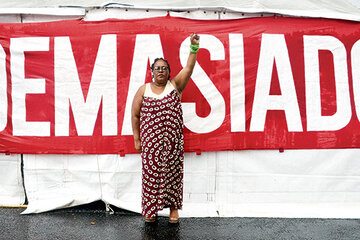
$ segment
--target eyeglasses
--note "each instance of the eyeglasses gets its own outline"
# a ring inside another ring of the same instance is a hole
[[[160,69],[164,71],[168,70],[169,68],[166,66],[157,66],[153,67],[153,70],[156,71],[160,71]]]

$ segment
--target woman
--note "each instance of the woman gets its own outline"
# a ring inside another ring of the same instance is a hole
[[[157,212],[163,208],[170,207],[170,212],[169,223],[177,223],[179,218],[178,209],[182,209],[183,171],[183,127],[181,101],[181,94],[189,81],[191,75],[196,61],[197,52],[199,49],[199,36],[195,33],[190,35],[191,46],[187,64],[174,78],[170,80],[170,67],[167,61],[162,58],[157,58],[151,66],[153,81],[140,87],[134,98],[132,108],[132,125],[136,150],[141,153],[142,161],[142,214],[145,218],[145,222],[153,222],[156,220]]]

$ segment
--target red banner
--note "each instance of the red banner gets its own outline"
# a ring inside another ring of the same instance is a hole
[[[157,57],[163,56],[170,62],[172,78],[180,71],[185,64],[189,53],[189,36],[193,31],[200,35],[200,49],[192,77],[182,96],[185,128],[185,151],[208,151],[258,149],[356,148],[360,146],[360,30],[359,23],[347,21],[298,18],[256,18],[237,20],[192,20],[170,17],[148,19],[130,20],[113,20],[97,22],[67,21],[44,23],[0,24],[0,152],[17,153],[41,153],[122,154],[135,152],[131,127],[131,105],[134,94],[141,85],[151,80],[150,63]]]

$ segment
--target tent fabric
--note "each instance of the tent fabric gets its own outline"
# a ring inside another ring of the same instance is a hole
[[[162,17],[168,15],[175,17],[179,17],[191,19],[205,20],[222,19],[236,19],[254,17],[259,17],[272,16],[275,15],[270,13],[266,14],[253,13],[242,14],[235,12],[220,12],[215,10],[209,11],[200,10],[184,11],[169,11],[169,12],[162,10],[152,10],[148,11],[141,9],[129,9],[127,10],[123,8],[112,8],[108,9],[100,8],[98,9],[92,9],[87,12],[83,19],[86,21],[99,21],[111,18],[118,19],[138,19],[140,14],[144,18],[158,17]]]
[[[249,150],[241,151],[207,152],[197,155],[193,153],[185,153],[184,186],[184,207],[180,214],[183,217],[277,217],[326,218],[358,218],[360,205],[360,163],[358,159],[360,149],[340,149],[335,150],[286,150],[282,153],[274,150],[253,151]],[[98,200],[128,210],[141,213],[141,159],[139,154],[129,154],[122,157],[115,155],[24,155],[24,176],[29,204],[24,214],[36,213],[88,203]],[[163,210],[160,215],[167,215],[169,210]]]
[[[76,16],[81,15],[81,16],[85,15],[86,11],[84,8],[66,7],[68,8],[41,8],[37,7],[35,8],[0,8],[0,13],[1,15],[6,14],[32,14],[41,15],[62,16]]]
[[[23,11],[24,8],[37,8],[41,7],[48,8],[48,11],[54,11],[49,8],[64,7],[81,7],[85,8],[102,6],[111,7],[133,8],[142,9],[161,9],[173,11],[208,9],[233,12],[258,13],[275,13],[293,16],[318,17],[353,20],[360,21],[360,12],[359,8],[360,4],[358,0],[310,0],[296,1],[279,0],[275,1],[265,0],[246,0],[240,1],[230,0],[192,1],[186,1],[182,0],[172,1],[147,1],[143,0],[121,1],[109,1],[105,2],[100,0],[80,0],[76,1],[70,0],[34,0],[32,1],[18,0],[6,1],[0,3],[0,8],[3,8],[3,12],[15,10],[10,8],[19,8],[19,11]],[[4,8],[9,8],[8,10]]]
[[[25,194],[23,186],[23,179],[21,173],[21,155],[17,154],[8,155],[2,154],[0,156],[0,206],[18,206],[24,204],[25,200]]]
[[[115,1],[93,0],[34,0],[30,1],[20,0],[14,0],[12,1],[4,1],[0,3],[0,7],[4,8],[5,7],[48,7],[71,6],[89,7],[94,6],[119,6],[138,7],[159,8],[163,9],[180,8],[218,7],[220,6],[225,7],[256,9],[268,9],[272,8],[285,9],[317,9],[319,10],[329,8],[334,8],[345,11],[359,3],[355,0],[311,0],[304,0],[300,2],[295,2],[284,0],[270,1],[272,0],[244,0],[240,1],[232,0],[176,0],[172,1],[158,0],[133,0]]]

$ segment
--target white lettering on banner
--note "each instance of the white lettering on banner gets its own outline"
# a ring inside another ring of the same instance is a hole
[[[290,131],[296,132],[303,130],[301,122],[301,118],[297,98],[290,62],[289,56],[285,40],[284,35],[280,34],[263,34],[261,44],[257,76],[251,122],[250,131],[264,131],[266,116],[268,110],[284,110],[289,132]],[[281,93],[281,95],[270,95],[270,91],[273,67],[274,62],[276,65]]]
[[[26,94],[34,94],[45,93],[45,79],[33,79],[25,78],[25,60],[24,51],[49,51],[49,37],[25,37],[23,38],[11,38],[10,43],[11,65],[12,93],[12,113],[13,135],[16,136],[50,136],[50,122],[34,122],[26,121],[26,104],[25,102]]]
[[[207,133],[215,130],[221,126],[225,117],[225,103],[224,98],[207,75],[200,65],[196,62],[192,75],[192,79],[209,104],[211,109],[210,114],[206,117],[199,117],[196,113],[196,108],[195,103],[182,103],[183,107],[184,125],[193,132],[198,133]],[[224,47],[220,40],[213,35],[199,34],[201,41],[201,47],[210,51],[210,60],[225,60],[225,54]],[[182,43],[180,49],[180,60],[183,67],[186,66],[188,55],[189,55],[190,41],[188,36]]]
[[[69,37],[55,37],[55,100],[55,136],[69,136],[69,103],[71,105],[78,136],[87,136],[92,135],[100,106],[102,100],[102,131],[103,135],[117,135],[117,76],[116,35],[103,35],[101,38],[94,66],[90,84],[86,100],[84,98]]]
[[[245,110],[245,76],[244,57],[243,34],[229,34],[229,39],[230,71],[230,105],[231,127],[231,132],[245,132],[245,125],[246,121]]]
[[[102,105],[102,133],[105,137],[118,135],[117,88],[117,38],[115,34],[101,36],[87,96],[84,97],[69,37],[54,37],[54,78],[55,128],[55,136],[69,136],[70,105],[72,109],[78,136],[92,136],[100,107]],[[349,123],[352,115],[348,77],[346,49],[343,42],[332,36],[303,35],[304,47],[305,95],[307,131],[335,131],[344,127]],[[283,34],[262,34],[261,43],[250,126],[250,131],[264,131],[267,113],[270,109],[284,111],[289,133],[303,131],[299,106],[287,45]],[[13,136],[50,136],[50,121],[27,121],[26,94],[45,94],[45,79],[33,79],[25,78],[25,51],[49,51],[50,37],[10,38],[12,116]],[[196,114],[196,102],[183,102],[184,125],[193,133],[209,133],[219,128],[224,123],[226,106],[224,98],[215,85],[199,64],[196,62],[192,76],[192,80],[210,106],[209,116],[201,117]],[[164,57],[159,34],[138,34],[136,36],[127,97],[121,135],[132,135],[131,118],[131,107],[134,95],[139,87],[145,83],[147,70],[156,57]],[[229,38],[230,108],[231,132],[245,132],[246,117],[245,112],[245,76],[244,43],[243,34],[230,33]],[[329,84],[334,80],[336,99],[336,112],[330,116],[323,116],[321,112],[321,100],[319,49],[332,52],[334,67],[334,79],[321,79]],[[0,44],[0,132],[7,128],[8,108],[6,60],[6,53]],[[355,110],[360,122],[360,39],[352,47],[351,56]],[[201,48],[208,50],[210,54],[210,60],[225,60],[225,49],[221,41],[213,35],[201,34]],[[189,37],[183,41],[179,50],[179,56],[182,67],[186,65],[189,53]],[[281,93],[277,95],[270,95],[274,63],[276,66]]]
[[[359,121],[360,121],[360,40],[358,40],[353,46],[351,52],[351,61],[352,71],[353,89],[355,106],[356,114]]]
[[[163,52],[161,43],[160,38],[158,34],[139,34],[136,36],[136,40],[132,65],[128,93],[126,101],[125,112],[123,122],[122,130],[121,135],[132,135],[131,114],[132,101],[138,89],[145,83],[146,73],[149,67],[148,63],[150,60],[151,65],[156,58],[163,57]]]
[[[349,122],[351,118],[351,110],[348,79],[347,64],[346,50],[342,42],[336,38],[331,36],[317,36],[303,35],[304,43],[305,76],[306,104],[307,128],[308,131],[333,131],[338,130],[346,126]],[[337,110],[335,114],[331,116],[321,116],[321,109],[320,78],[319,69],[319,50],[329,50],[333,55],[335,81],[336,95],[336,104]]]
[[[7,124],[7,113],[8,109],[7,92],[7,82],[6,63],[6,55],[4,50],[2,46],[0,44],[0,131],[4,130]]]

